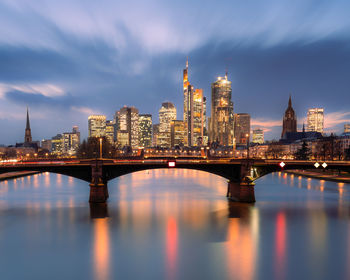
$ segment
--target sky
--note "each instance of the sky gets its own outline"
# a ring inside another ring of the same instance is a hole
[[[87,119],[90,114],[105,114],[111,120],[115,112],[125,105],[138,107],[140,113],[152,113],[154,123],[158,123],[158,113],[162,102],[169,101],[174,103],[177,109],[177,118],[181,120],[183,113],[182,71],[189,56],[189,80],[197,88],[202,88],[210,110],[211,83],[228,71],[228,79],[232,81],[232,97],[235,113],[250,113],[252,128],[264,128],[266,140],[280,139],[282,119],[290,93],[298,119],[299,130],[306,120],[307,108],[322,107],[325,111],[325,132],[342,133],[344,123],[350,122],[350,2],[346,0],[325,1],[321,0],[271,0],[165,1],[62,0],[58,1],[28,0],[1,0],[0,5],[0,144],[8,145],[23,141],[27,105],[29,109],[33,140],[49,139],[59,133],[70,131],[74,125],[78,125],[83,137],[87,137]]]

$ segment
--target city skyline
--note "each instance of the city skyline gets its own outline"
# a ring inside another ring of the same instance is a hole
[[[225,10],[220,12],[220,18],[231,18],[226,24],[206,20],[212,13],[217,14],[216,4],[208,3],[199,7],[198,3],[187,3],[185,12],[180,8],[184,2],[162,5],[155,1],[145,4],[135,1],[133,10],[121,4],[108,3],[109,10],[93,3],[80,2],[48,5],[30,3],[20,6],[21,1],[5,1],[0,4],[2,26],[7,26],[1,31],[0,42],[0,128],[8,133],[0,135],[0,143],[7,145],[22,141],[25,122],[25,107],[29,106],[31,113],[31,127],[33,140],[47,139],[60,132],[70,130],[73,125],[79,125],[83,139],[87,137],[86,118],[92,114],[104,114],[111,120],[115,111],[125,105],[138,107],[140,114],[150,113],[155,117],[162,102],[171,101],[182,115],[183,100],[182,79],[181,71],[188,55],[191,67],[191,83],[202,90],[208,101],[207,108],[210,108],[210,84],[227,69],[232,85],[232,100],[235,105],[235,113],[250,113],[252,120],[252,129],[264,128],[266,140],[279,138],[286,99],[292,94],[294,108],[298,117],[299,131],[306,120],[306,113],[309,108],[325,108],[325,132],[341,133],[345,122],[350,122],[348,73],[350,57],[348,50],[350,22],[346,13],[349,4],[338,1],[316,5],[313,1],[307,3],[300,1],[295,2],[291,10],[284,0],[274,4],[274,18],[270,17],[270,10],[264,5],[258,8],[224,1]],[[70,11],[77,15],[67,21],[66,14]],[[197,15],[195,20],[189,16],[194,10]],[[181,23],[183,18],[191,19],[185,24]]]

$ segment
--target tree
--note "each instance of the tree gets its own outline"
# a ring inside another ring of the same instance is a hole
[[[300,149],[298,149],[298,150],[295,154],[295,159],[300,160],[308,160],[310,156],[311,152],[309,147],[308,146],[308,145],[304,140]]]
[[[77,153],[77,157],[80,158],[96,158],[100,157],[100,142],[99,137],[89,137],[87,141],[85,139],[79,147]],[[102,157],[105,158],[111,158],[115,157],[116,153],[116,149],[114,145],[113,145],[108,141],[106,137],[102,137]]]

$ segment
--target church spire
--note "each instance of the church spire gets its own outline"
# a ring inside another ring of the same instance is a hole
[[[291,94],[290,94],[289,98],[288,107],[291,108],[292,107]]]
[[[27,143],[31,143],[32,141],[31,131],[30,126],[29,115],[28,106],[27,108],[27,116],[26,121],[25,136],[24,142]]]

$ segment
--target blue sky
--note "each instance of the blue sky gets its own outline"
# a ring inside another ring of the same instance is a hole
[[[2,0],[0,7],[0,144],[10,144],[23,141],[26,105],[30,108],[33,139],[50,138],[58,133],[70,131],[74,124],[80,127],[83,137],[87,137],[87,118],[89,114],[105,114],[110,120],[116,111],[125,105],[137,107],[141,113],[152,113],[154,123],[158,123],[158,111],[163,101],[172,101],[177,108],[178,119],[182,117],[182,70],[188,55],[190,64],[190,80],[197,88],[202,88],[210,104],[210,84],[227,69],[232,83],[232,96],[235,113],[251,113],[253,127],[265,128],[267,139],[279,138],[281,131],[281,120],[291,93],[300,128],[310,107],[325,107],[326,131],[341,133],[344,122],[350,122],[350,2],[341,0],[331,1],[287,1],[281,0],[251,1],[103,1],[82,0],[58,1]]]

